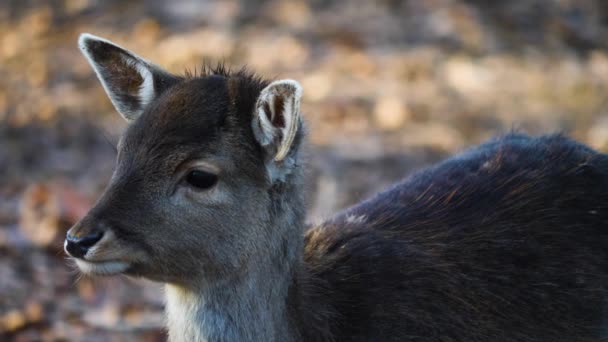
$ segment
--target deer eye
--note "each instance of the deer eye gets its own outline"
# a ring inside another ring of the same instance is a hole
[[[185,179],[188,184],[193,187],[199,189],[208,189],[214,186],[217,182],[218,178],[215,174],[200,170],[193,170],[188,173]]]

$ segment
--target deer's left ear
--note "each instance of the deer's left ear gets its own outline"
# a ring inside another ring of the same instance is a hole
[[[115,108],[128,121],[133,121],[144,111],[145,107],[153,101],[160,93],[173,84],[179,81],[178,77],[167,72],[129,51],[107,40],[84,32],[79,39],[79,47],[93,68]]]
[[[299,83],[293,80],[279,80],[271,83],[261,91],[256,103],[252,126],[255,137],[266,152],[267,157],[269,163],[280,164],[298,147],[293,145],[295,139],[301,126],[300,111],[300,102],[302,94],[302,88]]]

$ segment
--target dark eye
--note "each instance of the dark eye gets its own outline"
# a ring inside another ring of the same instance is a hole
[[[217,175],[204,171],[198,170],[194,170],[189,172],[185,179],[188,184],[198,189],[206,189],[210,188],[216,184],[218,179]]]

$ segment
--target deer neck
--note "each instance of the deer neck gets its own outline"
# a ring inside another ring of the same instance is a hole
[[[278,202],[286,206],[280,210],[283,214],[272,220],[271,232],[283,232],[283,238],[275,241],[275,245],[260,253],[249,262],[245,270],[240,275],[210,285],[202,280],[198,286],[182,286],[167,284],[166,289],[167,304],[166,309],[169,331],[169,337],[172,342],[187,341],[299,341],[299,328],[292,323],[298,321],[298,313],[288,306],[301,294],[293,292],[299,277],[303,250],[303,213],[298,211],[296,204],[284,200]]]
[[[251,274],[243,279],[203,289],[190,289],[173,285],[166,285],[167,306],[166,307],[170,341],[174,342],[183,341],[296,341],[288,316],[287,299],[289,287],[286,277],[271,276],[259,274]]]

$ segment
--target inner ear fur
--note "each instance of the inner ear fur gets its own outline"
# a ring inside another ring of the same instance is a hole
[[[179,80],[177,76],[172,75],[128,50],[123,48],[116,44],[107,40],[84,32],[79,39],[79,46],[82,52],[94,70],[104,89],[118,112],[128,121],[134,121],[154,99],[166,88]]]
[[[293,80],[279,80],[271,83],[265,88],[261,92],[256,103],[253,125],[254,134],[259,142],[266,150],[268,154],[272,155],[275,162],[280,162],[285,159],[293,147],[292,146],[300,125],[301,116],[300,111],[300,104],[302,93],[302,88],[298,82]]]

